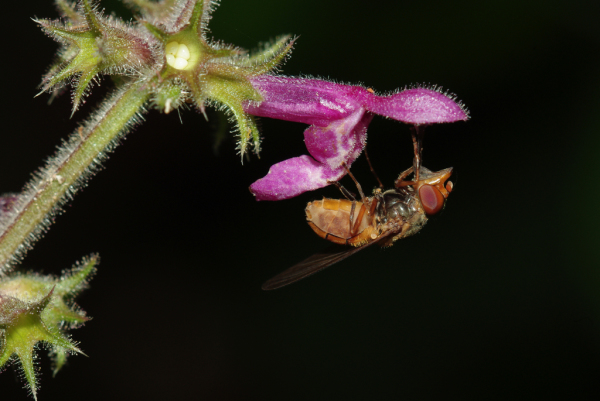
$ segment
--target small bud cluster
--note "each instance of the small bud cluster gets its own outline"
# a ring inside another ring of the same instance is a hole
[[[185,44],[181,44],[175,41],[172,41],[166,45],[166,58],[167,64],[178,70],[182,70],[186,68],[188,64],[188,60],[190,59],[190,52],[188,48]]]

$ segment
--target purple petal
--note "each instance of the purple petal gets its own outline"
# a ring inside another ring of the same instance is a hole
[[[393,95],[384,97],[374,96],[369,97],[367,101],[366,108],[371,112],[407,123],[417,124],[443,123],[469,119],[468,114],[461,104],[456,102],[453,98],[437,91],[423,88],[415,88],[402,91]]]
[[[263,97],[263,102],[249,102],[244,105],[244,110],[249,113],[258,116],[305,123],[320,126],[326,126],[332,121],[344,118],[362,107],[370,93],[362,87],[338,84],[321,80],[270,76],[266,74],[251,78],[251,83]]]
[[[289,159],[273,165],[266,176],[258,180],[251,185],[250,190],[255,196],[257,200],[269,200],[273,201],[287,199],[294,197],[304,192],[324,187],[328,185],[330,181],[337,181],[346,173],[343,167],[333,170],[329,169],[326,165],[319,163],[309,156],[304,155],[299,157]]]
[[[279,77],[264,75],[251,78],[252,85],[263,97],[262,102],[245,102],[244,110],[253,115],[311,124],[304,134],[307,148],[314,159],[308,156],[296,157],[274,165],[266,176],[252,184],[250,188],[258,200],[278,200],[290,198],[307,191],[327,186],[330,181],[339,180],[345,173],[343,162],[349,166],[360,154],[365,145],[366,129],[375,113],[407,123],[416,124],[427,124],[468,120],[468,111],[450,96],[431,89],[419,88],[408,89],[389,96],[377,96],[372,91],[359,86],[346,85],[314,79]]]
[[[344,162],[348,167],[359,156],[366,143],[366,128],[374,116],[359,108],[357,111],[345,118],[334,122],[325,127],[310,126],[304,133],[306,146],[311,154],[316,160],[308,156],[303,156],[286,160],[273,166],[265,177],[252,184],[250,188],[258,200],[278,200],[290,198],[310,190],[321,188],[328,185],[330,181],[336,181],[345,175]]]
[[[345,162],[349,167],[360,154],[366,143],[366,133],[367,127],[374,116],[370,113],[365,113],[364,109],[360,109],[355,112],[344,119],[335,121],[325,127],[311,126],[304,133],[306,147],[312,156],[318,161],[325,164],[331,169],[337,169]]]
[[[315,79],[296,78],[261,75],[250,79],[253,85],[265,99],[261,102],[249,102],[244,105],[245,111],[253,115],[306,123],[311,125],[326,126],[332,121],[346,117],[360,108],[365,108],[371,112],[407,123],[420,124],[452,122],[469,119],[468,114],[463,106],[448,95],[434,90],[423,88],[408,89],[389,96],[378,96],[360,86],[347,85]]]

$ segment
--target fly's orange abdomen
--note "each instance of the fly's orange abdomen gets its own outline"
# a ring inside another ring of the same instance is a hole
[[[373,215],[368,213],[367,208],[362,202],[355,201],[355,202],[344,199],[328,199],[326,198],[321,201],[310,202],[307,206],[305,210],[308,222],[311,227],[319,236],[332,242],[344,245],[360,246],[371,241],[377,237],[376,231],[373,222]],[[354,202],[354,210],[352,213],[352,206]]]

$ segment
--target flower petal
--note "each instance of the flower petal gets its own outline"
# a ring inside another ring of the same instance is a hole
[[[402,91],[389,96],[376,96],[371,89],[313,79],[281,77],[262,75],[250,78],[253,86],[264,99],[260,102],[244,102],[244,111],[254,115],[311,124],[304,134],[307,149],[314,158],[303,156],[290,159],[274,165],[265,177],[255,182],[250,188],[258,200],[277,200],[290,198],[307,191],[323,187],[346,174],[344,163],[348,166],[359,156],[366,143],[366,129],[375,113],[411,124],[427,124],[465,120],[469,119],[467,110],[451,96],[431,89],[415,88]]]
[[[279,77],[262,75],[251,78],[252,85],[263,97],[263,102],[248,102],[244,104],[244,110],[249,113],[258,116],[305,123],[320,126],[326,126],[332,121],[344,118],[361,108],[370,94],[364,87],[345,85],[314,79]]]
[[[329,169],[326,165],[319,163],[309,156],[304,155],[299,157],[289,159],[276,164],[271,167],[267,175],[253,183],[250,187],[250,191],[254,194],[257,200],[280,200],[292,198],[304,192],[324,187],[328,185],[330,181],[337,181],[346,173],[343,167],[333,170]]]
[[[402,91],[393,95],[382,97],[373,95],[368,98],[365,107],[371,112],[407,123],[417,124],[443,123],[469,119],[468,113],[463,106],[448,95],[434,90],[423,88],[415,88]]]
[[[345,162],[349,167],[360,154],[366,143],[366,133],[367,127],[374,116],[370,113],[365,113],[365,109],[358,109],[354,113],[343,119],[332,122],[327,127],[311,126],[304,133],[306,147],[312,156],[318,161],[327,165],[331,169],[337,169]]]

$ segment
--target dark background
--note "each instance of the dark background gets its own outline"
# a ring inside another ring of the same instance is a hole
[[[217,157],[212,148],[219,117],[213,112],[208,123],[194,111],[165,115],[150,111],[144,124],[133,131],[55,223],[19,269],[56,274],[91,252],[100,252],[101,264],[91,287],[77,301],[95,319],[71,334],[90,357],[74,356],[56,378],[51,377],[50,361],[42,350],[40,400],[125,399],[156,400],[286,400],[383,399],[435,400],[453,398],[479,400],[598,399],[600,392],[600,252],[598,244],[600,155],[600,13],[583,2],[563,1],[423,1],[369,2],[354,0],[223,0],[210,26],[215,37],[248,48],[285,32],[301,35],[284,73],[325,77],[387,91],[413,83],[435,83],[456,93],[472,112],[470,122],[431,127],[426,134],[424,161],[431,170],[454,166],[456,187],[443,214],[417,235],[383,251],[373,247],[309,279],[274,292],[260,291],[261,282],[328,245],[305,225],[305,202],[325,196],[340,197],[336,189],[328,188],[280,202],[256,202],[246,188],[276,162],[305,153],[301,124],[262,119],[263,155],[241,165],[232,140],[224,142]],[[48,95],[32,98],[57,46],[28,18],[57,16],[50,1],[18,2],[3,14],[2,113],[3,125],[0,137],[0,192],[19,191],[30,175],[112,87],[106,79],[71,120],[68,94],[47,106]],[[369,128],[369,154],[383,181],[389,184],[412,162],[409,127],[377,116]],[[1,400],[28,399],[13,368],[0,374]],[[352,168],[365,189],[376,186],[363,157]],[[129,16],[119,3],[102,2],[102,7]]]

